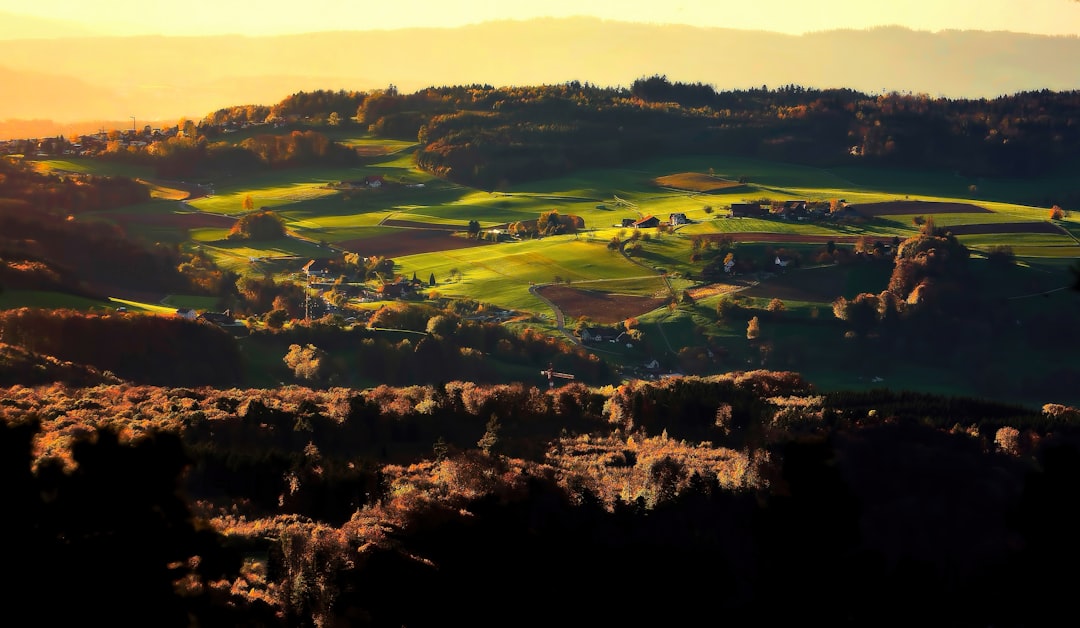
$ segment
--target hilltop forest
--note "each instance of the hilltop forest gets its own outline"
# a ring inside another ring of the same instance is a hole
[[[254,138],[241,150],[215,141],[229,125],[268,120],[305,120],[315,123],[358,124],[379,136],[421,142],[416,165],[440,176],[486,190],[589,168],[618,165],[657,155],[725,154],[820,166],[859,163],[934,170],[976,177],[1031,177],[1057,171],[1080,158],[1080,132],[1075,123],[1080,93],[1044,90],[983,99],[952,99],[894,92],[875,96],[848,89],[814,89],[798,86],[722,91],[701,83],[681,83],[656,75],[634,81],[630,87],[601,87],[575,81],[558,85],[503,87],[476,85],[428,88],[406,95],[393,86],[372,92],[322,91],[296,93],[271,106],[238,106],[215,111],[193,126],[196,132],[145,151],[113,148],[114,156],[154,164],[163,176],[192,176],[195,172],[295,165],[312,160],[347,161],[348,153],[310,134],[284,139]],[[1031,205],[1077,206],[1076,197],[1028,199]]]
[[[0,166],[0,300],[0,399],[0,461],[11,532],[10,612],[52,625],[101,621],[114,625],[279,627],[604,624],[657,625],[823,623],[848,626],[1028,626],[1053,624],[1072,608],[1080,487],[1080,369],[1031,365],[1049,355],[1065,364],[1080,345],[1070,306],[1080,294],[1080,263],[1065,257],[1035,282],[1004,238],[978,249],[931,215],[868,237],[873,220],[848,214],[838,202],[816,201],[834,233],[807,244],[748,248],[730,233],[679,237],[670,227],[590,239],[582,217],[549,209],[533,221],[507,220],[521,240],[569,242],[655,275],[673,296],[641,301],[731,327],[752,360],[696,327],[677,357],[689,374],[632,378],[606,352],[544,326],[537,317],[506,321],[500,303],[452,296],[461,272],[419,273],[389,256],[336,251],[323,310],[311,317],[310,292],[283,273],[246,272],[213,250],[237,248],[249,267],[282,239],[307,251],[332,249],[243,193],[239,218],[203,212],[213,241],[136,237],[130,227],[175,186],[184,192],[169,201],[194,202],[211,186],[310,171],[364,173],[342,189],[320,184],[337,208],[373,198],[368,168],[386,155],[357,149],[342,136],[409,143],[409,160],[431,188],[489,192],[657,158],[705,155],[827,168],[854,165],[930,171],[973,180],[1051,178],[1080,163],[1080,93],[1041,91],[978,101],[786,87],[725,92],[651,75],[620,89],[587,85],[431,87],[414,93],[325,91],[294,94],[273,105],[237,105],[167,130],[12,141]],[[758,327],[793,321],[782,301],[692,297],[689,275],[714,286],[729,267],[756,277],[783,258],[871,277],[881,289],[837,297],[823,316],[815,306],[793,333],[837,339],[830,355],[811,353],[780,336],[761,343]],[[967,366],[986,396],[879,388],[821,389],[796,369],[836,359],[867,372],[890,359],[924,369]],[[1052,211],[1047,222],[1069,237],[1080,188],[1023,189],[1011,202]],[[130,312],[108,301],[112,295],[183,295],[226,320],[187,318],[174,306]],[[380,290],[365,320],[347,319],[345,278]],[[640,261],[676,240],[686,271],[668,273]],[[497,257],[505,244],[480,242],[480,220],[469,219],[454,236]],[[1039,298],[1019,306],[992,288],[1013,278]],[[640,343],[644,324],[630,316],[608,326]],[[90,172],[58,171],[47,163],[76,156],[94,165]],[[386,285],[421,287],[413,298],[391,298]],[[1030,350],[1030,362],[1005,363]]]

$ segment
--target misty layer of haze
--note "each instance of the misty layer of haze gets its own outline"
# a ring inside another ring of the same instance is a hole
[[[954,98],[991,98],[1034,89],[1067,90],[1080,88],[1074,60],[1080,59],[1080,38],[999,32],[965,31],[924,32],[896,26],[787,35],[771,32],[634,23],[582,18],[492,22],[463,27],[314,33],[282,36],[98,37],[72,22],[42,22],[24,18],[24,39],[0,40],[0,80],[5,86],[5,97],[0,104],[0,121],[49,120],[62,124],[93,120],[173,121],[181,117],[200,118],[220,108],[243,104],[272,104],[297,91],[382,89],[390,84],[407,93],[431,86],[467,84],[514,85],[557,84],[575,80],[602,86],[628,86],[638,78],[658,74],[674,81],[709,84],[718,90],[787,85],[821,88],[847,87],[868,93],[909,92]],[[48,27],[52,38],[33,39],[30,35]],[[2,33],[10,37],[10,23]]]

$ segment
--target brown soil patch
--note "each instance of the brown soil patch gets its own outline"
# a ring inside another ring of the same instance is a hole
[[[947,227],[947,231],[955,235],[993,234],[1006,233],[1025,233],[1058,234],[1068,235],[1067,231],[1059,226],[1046,222],[1017,222],[1013,223],[1000,223],[957,225]]]
[[[668,302],[668,298],[648,297],[600,292],[558,285],[538,288],[538,292],[561,310],[568,321],[584,316],[597,323],[604,324],[614,324],[644,314],[664,305]]]
[[[740,291],[745,287],[741,285],[728,283],[716,283],[689,289],[688,292],[693,299],[697,300],[714,296],[728,294]]]
[[[920,201],[909,201],[905,200],[848,205],[851,209],[865,216],[924,214],[971,213],[992,213],[989,209],[967,203],[955,203]]]
[[[414,228],[410,229],[401,229],[400,232],[344,241],[334,242],[334,246],[365,256],[378,256],[391,258],[409,255],[490,245],[495,244],[487,241],[455,236],[452,232],[458,230]]]
[[[191,200],[206,196],[206,189],[200,185],[196,184],[179,181],[151,179],[140,180],[148,185],[157,187],[163,189],[176,191],[179,197],[177,200]],[[171,194],[169,198],[174,198]]]
[[[738,187],[742,184],[735,181],[720,179],[701,173],[688,172],[663,176],[652,180],[656,185],[683,190],[705,193]]]
[[[380,226],[396,227],[418,229],[445,231],[457,232],[458,231],[465,231],[465,227],[457,225],[450,225],[439,223],[430,223],[396,219],[387,219],[380,222]]]

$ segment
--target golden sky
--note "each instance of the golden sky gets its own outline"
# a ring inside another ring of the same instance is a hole
[[[181,0],[170,2],[159,0],[0,0],[0,12],[70,21],[100,34],[132,35],[137,34],[187,35],[239,34],[262,35],[334,30],[374,30],[414,27],[450,27],[495,20],[546,17],[591,16],[611,20],[764,30],[794,34],[840,28],[862,28],[885,25],[900,25],[919,30],[987,30],[1080,36],[1080,0],[893,0],[884,4],[867,0],[673,0],[665,2],[654,0],[475,0],[459,1],[421,0],[373,1],[353,0]]]

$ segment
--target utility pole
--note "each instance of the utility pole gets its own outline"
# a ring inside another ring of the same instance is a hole
[[[132,120],[133,123],[132,130],[134,134],[136,131],[136,117],[134,116],[130,116]]]
[[[310,322],[310,295],[311,277],[309,273],[307,276],[305,288],[305,322]]]
[[[540,371],[540,374],[548,376],[547,377],[549,385],[549,389],[554,389],[554,378],[557,377],[559,378],[573,380],[574,376],[571,374],[556,372],[551,364],[549,364],[548,369]]]

